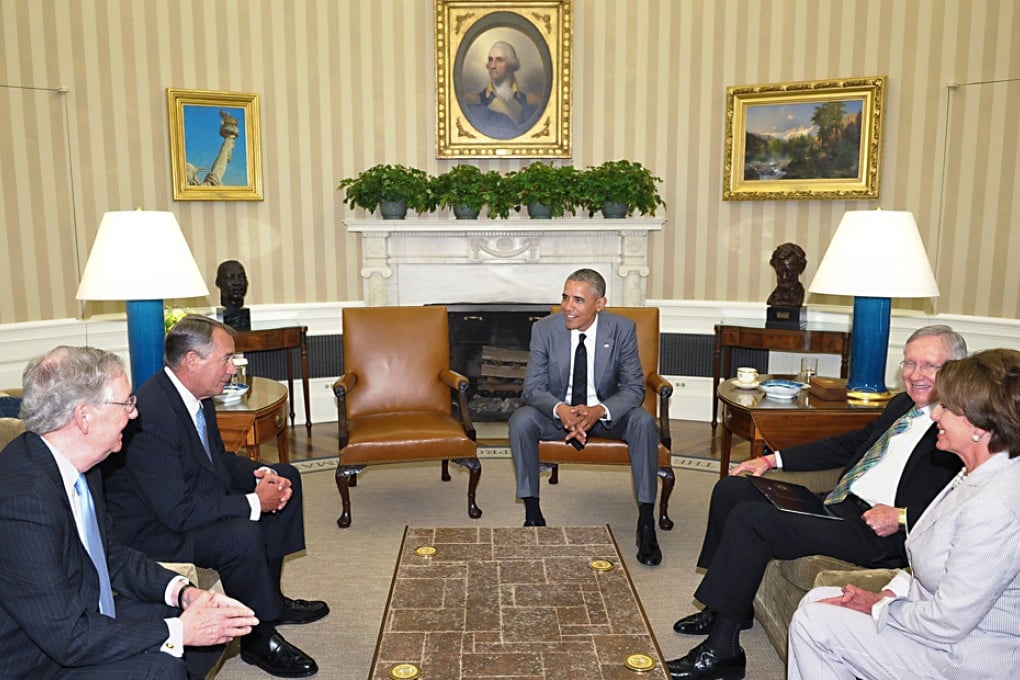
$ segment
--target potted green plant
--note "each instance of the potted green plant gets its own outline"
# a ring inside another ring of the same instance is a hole
[[[434,200],[439,207],[451,207],[457,219],[475,219],[483,207],[489,204],[501,179],[500,174],[495,171],[483,172],[475,166],[464,164],[455,166],[432,179],[431,189]]]
[[[643,215],[654,215],[656,206],[666,206],[658,192],[656,183],[663,181],[638,162],[623,160],[609,161],[587,169],[580,174],[578,193],[579,203],[588,209],[590,216],[600,209],[605,217],[623,218],[637,210]]]
[[[562,217],[567,210],[573,215],[577,199],[577,171],[571,166],[558,167],[540,162],[535,162],[518,171],[507,175],[504,180],[508,187],[508,192],[518,207],[523,205],[527,207],[529,215],[534,218]]]
[[[345,178],[339,183],[337,190],[344,190],[344,202],[351,208],[359,206],[371,212],[378,206],[384,219],[403,219],[408,208],[420,213],[433,210],[436,205],[430,186],[431,178],[422,170],[401,165],[380,164],[361,172],[355,177]]]

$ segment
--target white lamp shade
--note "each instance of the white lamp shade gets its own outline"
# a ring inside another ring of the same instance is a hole
[[[913,215],[906,211],[847,211],[843,217],[809,287],[809,292],[840,295],[887,298],[900,297],[937,297],[940,293]]]
[[[80,300],[149,300],[206,296],[209,292],[188,245],[173,214],[169,212],[133,210],[108,212],[104,215],[87,261],[76,296]]]

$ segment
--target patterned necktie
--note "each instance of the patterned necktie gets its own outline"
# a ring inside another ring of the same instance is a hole
[[[582,332],[579,336],[579,341],[575,351],[572,379],[571,405],[587,405],[587,352],[585,344],[586,335]]]
[[[209,444],[206,418],[204,412],[204,408],[200,405],[196,414],[196,423],[198,434],[208,459],[212,462],[210,445]]]
[[[903,432],[909,427],[912,420],[924,413],[921,409],[914,407],[894,422],[892,426],[883,433],[862,457],[839,481],[836,487],[826,498],[824,504],[831,505],[844,501],[850,492],[851,485],[879,462],[887,451],[891,440],[894,436]]]
[[[112,618],[116,617],[115,608],[105,552],[100,535],[93,498],[89,489],[85,476],[80,473],[74,487],[78,498],[85,535],[85,547],[98,573],[100,590],[99,601],[100,613]]]

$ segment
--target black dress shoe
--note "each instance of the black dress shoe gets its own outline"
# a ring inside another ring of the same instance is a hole
[[[644,526],[637,529],[637,545],[638,549],[637,558],[639,562],[648,566],[654,566],[660,564],[662,559],[661,551],[658,543],[654,526]]]
[[[691,635],[708,635],[712,628],[717,614],[713,610],[707,608],[682,618],[676,621],[673,626],[674,631],[680,634]],[[753,616],[741,623],[740,630],[746,630],[751,628],[753,624]]]
[[[746,657],[744,652],[741,648],[736,656],[729,658],[722,658],[716,651],[708,648],[704,642],[689,651],[686,656],[665,662],[672,680],[740,680],[745,677],[746,663]]]
[[[283,600],[284,604],[278,624],[304,624],[318,620],[326,616],[330,611],[327,602],[317,600],[309,601],[284,597]]]
[[[526,519],[523,526],[526,527],[546,527],[546,522],[544,518],[540,518],[536,520]]]
[[[279,633],[275,631],[267,637],[246,636],[242,638],[240,656],[245,662],[257,666],[269,674],[279,677],[305,677],[313,675],[319,671],[316,662],[309,656],[298,648],[286,641]]]

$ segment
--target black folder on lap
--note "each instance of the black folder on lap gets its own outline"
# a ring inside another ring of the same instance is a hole
[[[805,486],[761,477],[751,476],[750,480],[758,489],[774,506],[783,511],[835,520],[842,520],[843,518],[834,514],[826,507],[821,499]]]

